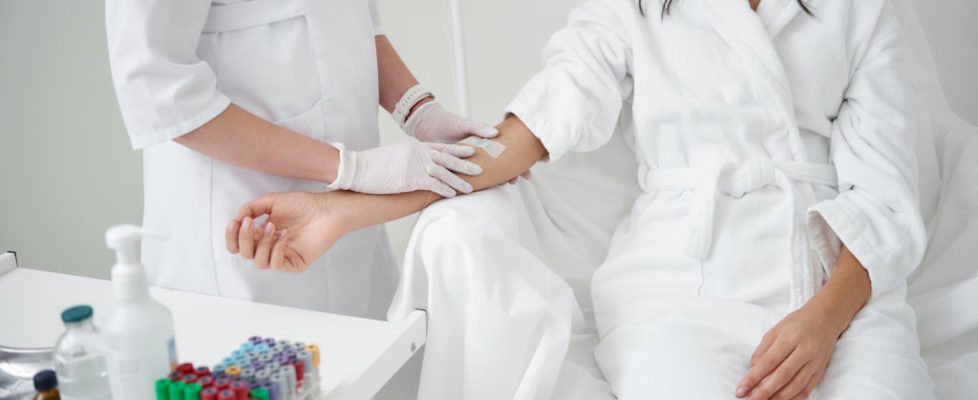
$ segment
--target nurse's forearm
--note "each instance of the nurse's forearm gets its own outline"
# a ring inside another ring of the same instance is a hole
[[[838,327],[840,332],[846,328],[858,312],[869,300],[871,296],[871,282],[867,271],[849,250],[843,244],[836,267],[826,284],[809,300],[809,304],[822,310],[827,321]]]
[[[231,165],[281,176],[330,183],[336,178],[339,161],[339,152],[333,146],[271,123],[233,104],[213,119],[197,129],[175,139],[179,143],[198,152]]]
[[[418,82],[385,35],[377,35],[374,39],[377,53],[379,96],[379,104],[389,113],[393,112],[396,104],[408,89],[418,84]],[[428,98],[420,101],[409,110],[407,117],[419,106],[433,99]]]
[[[500,124],[496,126],[501,133],[493,140],[507,147],[497,158],[493,158],[482,149],[477,147],[476,154],[468,159],[483,167],[483,173],[476,176],[460,176],[472,185],[475,191],[495,186],[506,182],[526,171],[535,163],[548,154],[542,144],[518,118],[510,115]],[[414,213],[443,198],[433,193],[424,191],[406,193],[393,195],[371,195],[349,192],[331,192],[323,195],[332,197],[326,201],[327,212],[338,212],[337,216],[342,220],[346,232],[361,228],[386,222]]]

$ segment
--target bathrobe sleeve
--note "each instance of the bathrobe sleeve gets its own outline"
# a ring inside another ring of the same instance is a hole
[[[807,223],[813,246],[827,271],[831,271],[836,266],[841,240],[867,270],[871,281],[873,298],[900,285],[920,263],[926,243],[926,232],[919,210],[913,112],[904,61],[904,46],[899,25],[889,2],[885,5],[875,20],[869,22],[871,35],[862,47],[855,46],[850,83],[832,130],[830,156],[837,169],[840,193],[837,197],[817,203],[809,210]]]
[[[197,47],[211,4],[208,0],[106,0],[106,28],[111,71],[120,109],[134,149],[139,149],[175,138],[195,129],[217,116],[230,104],[230,100],[217,89],[216,75],[209,65],[197,56]]]
[[[624,100],[631,95],[632,85],[630,70],[632,56],[627,34],[620,19],[610,6],[601,1],[591,1],[574,9],[570,15],[568,25],[553,35],[543,51],[545,67],[521,89],[506,111],[519,117],[548,150],[550,160],[556,160],[568,150],[583,152],[597,149],[609,141],[613,134]]]

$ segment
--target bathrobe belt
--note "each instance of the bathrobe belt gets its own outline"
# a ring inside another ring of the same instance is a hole
[[[691,257],[702,260],[708,257],[712,239],[716,200],[720,192],[739,199],[750,192],[768,185],[774,185],[782,188],[793,209],[790,231],[793,238],[798,224],[803,218],[805,210],[810,206],[800,195],[793,181],[807,182],[827,185],[833,187],[837,187],[837,177],[835,168],[832,164],[801,162],[775,162],[769,159],[758,158],[745,160],[740,163],[729,162],[709,167],[660,168],[644,168],[644,177],[640,176],[640,183],[644,191],[669,190],[693,190],[690,212],[691,227],[686,249],[686,253]]]

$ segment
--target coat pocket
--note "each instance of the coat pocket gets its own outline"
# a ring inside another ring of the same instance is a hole
[[[212,6],[203,30],[199,56],[210,63],[217,76],[218,88],[236,104],[268,121],[285,121],[310,112],[323,97],[320,70],[315,54],[303,0],[255,0],[239,3]]]

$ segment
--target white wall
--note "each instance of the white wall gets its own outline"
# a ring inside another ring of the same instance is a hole
[[[0,141],[0,248],[18,251],[21,265],[90,276],[107,277],[113,256],[103,247],[103,230],[112,223],[141,221],[141,169],[139,153],[131,151],[116,105],[107,66],[102,1],[93,0],[0,0]],[[575,0],[462,0],[462,14],[465,26],[471,109],[473,116],[487,122],[497,122],[507,101],[540,65],[539,52],[549,35],[562,24]],[[457,108],[448,0],[379,0],[388,35],[417,76],[450,109]],[[918,1],[921,18],[930,40],[950,103],[965,119],[978,124],[978,27],[971,22],[978,19],[978,3],[971,0]],[[388,224],[396,254],[403,254],[414,216]],[[387,143],[404,138],[385,114],[380,116],[383,142]]]

